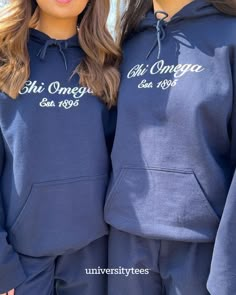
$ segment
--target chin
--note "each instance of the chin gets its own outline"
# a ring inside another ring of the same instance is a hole
[[[85,9],[88,3],[88,0],[39,0],[37,2],[39,7],[42,12],[53,17],[62,18],[72,18],[79,16]]]

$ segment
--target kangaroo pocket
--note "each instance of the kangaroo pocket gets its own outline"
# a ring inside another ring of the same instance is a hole
[[[135,234],[151,238],[173,239],[175,240],[195,242],[213,241],[215,237],[219,222],[219,219],[210,204],[193,171],[188,169],[182,170],[159,168],[123,168],[108,196],[105,207],[105,220],[116,228]]]
[[[12,226],[9,231],[9,237],[16,250],[24,254],[34,256],[59,255],[69,251],[76,250],[84,246],[107,233],[107,228],[104,222],[103,213],[104,202],[107,183],[107,176],[100,176],[98,177],[81,177],[81,178],[33,184],[27,200],[21,212]]]

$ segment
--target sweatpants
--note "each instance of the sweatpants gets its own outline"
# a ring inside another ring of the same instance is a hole
[[[82,249],[69,254],[56,257],[43,257],[37,258],[21,255],[20,257],[27,279],[19,286],[15,289],[15,295],[83,295],[103,295],[107,294],[107,279],[106,275],[98,274],[88,274],[92,272],[88,269],[97,269],[98,267],[105,268],[107,267],[107,236],[106,236],[94,241]]]
[[[210,294],[206,288],[207,279],[209,274],[213,248],[213,243],[189,243],[185,242],[147,239],[111,228],[109,240],[109,249],[108,264],[110,269],[118,269],[123,274],[112,274],[108,276],[108,295],[129,295],[133,294],[138,295],[205,295]]]

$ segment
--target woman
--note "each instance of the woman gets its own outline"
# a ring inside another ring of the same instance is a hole
[[[30,2],[23,0],[14,0],[0,12],[0,70],[1,184],[0,229],[0,293],[11,295],[32,294],[38,295],[61,294],[73,295],[78,294],[105,294],[106,286],[105,276],[86,275],[86,268],[106,267],[107,253],[106,239],[107,229],[103,216],[104,199],[109,172],[109,149],[111,144],[114,118],[107,109],[114,104],[120,75],[114,65],[119,53],[106,28],[106,21],[109,10],[109,0],[39,0]],[[101,97],[100,101],[94,94]]]
[[[203,0],[186,0],[174,1],[170,0],[140,1],[130,1],[123,23],[124,58],[121,68],[122,77],[118,100],[118,113],[116,133],[112,153],[113,175],[105,207],[105,219],[111,226],[109,253],[109,268],[116,268],[120,266],[130,269],[129,274],[109,276],[109,295],[128,294],[147,295],[201,295],[206,294],[231,295],[236,293],[235,276],[235,266],[227,269],[227,265],[235,255],[232,248],[230,257],[224,252],[233,243],[228,226],[232,229],[236,222],[232,218],[235,207],[227,206],[227,213],[221,221],[225,223],[220,228],[225,236],[218,236],[217,231],[224,207],[228,200],[230,190],[230,204],[235,203],[235,185],[232,179],[236,164],[235,152],[236,134],[234,101],[235,97],[236,43],[236,24],[235,17],[224,14],[217,9],[236,15],[235,1],[216,2]],[[214,255],[211,272],[210,268],[213,251]],[[207,281],[210,272],[210,277],[207,291]],[[215,237],[218,241],[214,250]],[[224,240],[228,247],[223,245]]]

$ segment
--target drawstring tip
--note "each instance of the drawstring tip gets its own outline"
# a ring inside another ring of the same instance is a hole
[[[150,52],[146,55],[146,59],[148,59],[151,54],[151,51],[148,51]]]
[[[146,57],[147,60],[149,58],[151,54],[154,50],[156,47],[158,43],[158,41],[155,41],[151,49],[148,53]]]
[[[159,46],[157,57],[157,60],[159,60],[161,52],[161,47]]]
[[[39,57],[41,55],[42,49],[40,49],[36,56]],[[41,57],[40,58],[41,60]]]

